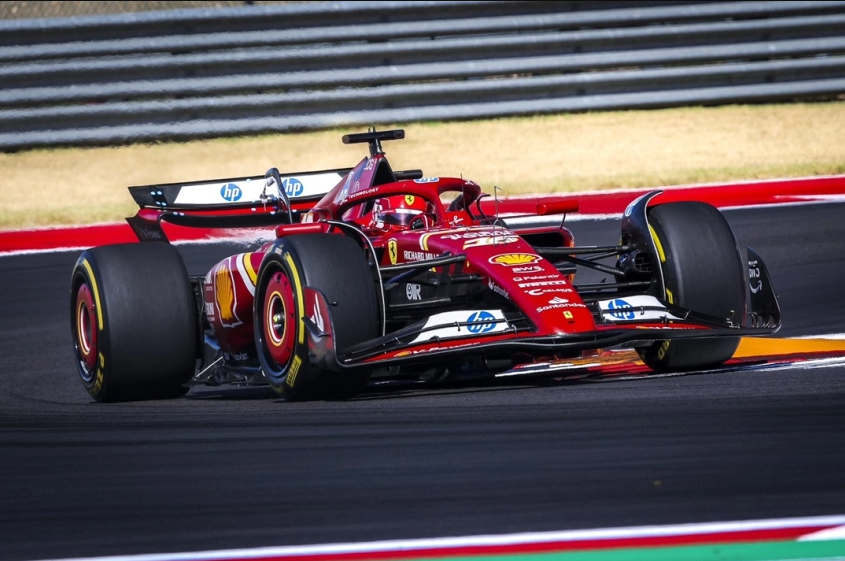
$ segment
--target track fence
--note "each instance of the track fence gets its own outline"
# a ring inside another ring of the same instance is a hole
[[[320,129],[332,127],[598,110],[837,98],[845,93],[845,1],[721,2],[368,1],[364,2],[257,3],[226,7],[0,21],[0,149],[9,150],[51,146],[102,145]]]

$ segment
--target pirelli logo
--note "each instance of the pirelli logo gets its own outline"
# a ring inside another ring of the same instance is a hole
[[[302,360],[299,356],[295,356],[289,370],[285,381],[290,388],[296,387],[295,386],[298,373],[302,364]]]

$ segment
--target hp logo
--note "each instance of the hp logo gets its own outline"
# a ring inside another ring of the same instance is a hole
[[[283,186],[288,197],[296,197],[301,195],[304,190],[304,186],[300,181],[295,178],[287,178],[282,181]]]
[[[237,201],[241,198],[242,194],[242,190],[235,184],[225,184],[221,189],[220,194],[223,199],[229,202],[233,202]]]
[[[608,305],[608,310],[617,310],[609,315],[617,319],[634,319],[635,315],[633,307],[627,302],[621,299],[617,299],[610,302]]]
[[[468,324],[467,329],[472,333],[483,333],[488,332],[494,329],[496,325],[495,317],[491,313],[484,311],[479,311],[472,314],[467,320]]]

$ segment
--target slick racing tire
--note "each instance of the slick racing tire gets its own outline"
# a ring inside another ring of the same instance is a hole
[[[303,234],[280,239],[264,257],[258,276],[255,296],[254,323],[257,351],[264,375],[277,393],[287,400],[326,399],[350,398],[364,389],[371,373],[367,370],[329,371],[312,365],[309,357],[308,334],[303,317],[309,315],[304,308],[304,290],[306,286],[320,290],[329,302],[334,334],[335,348],[339,351],[361,342],[378,337],[379,332],[378,305],[373,277],[364,252],[358,244],[346,236],[331,234]]]
[[[698,202],[676,202],[649,208],[648,216],[664,277],[666,301],[696,312],[740,321],[745,311],[745,273],[736,240],[729,225],[719,210],[709,204]],[[654,371],[691,370],[718,366],[732,357],[740,341],[739,337],[709,338],[658,341],[647,347],[639,348],[638,352],[644,363]]]
[[[109,402],[178,397],[189,391],[184,385],[194,375],[198,345],[198,323],[195,299],[183,261],[177,250],[167,243],[149,242],[103,246],[84,251],[73,269],[70,295],[72,337],[78,372],[87,391],[96,401]]]

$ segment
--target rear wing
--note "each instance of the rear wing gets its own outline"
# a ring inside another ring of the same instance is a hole
[[[235,178],[196,181],[192,182],[161,184],[129,187],[129,191],[137,204],[142,208],[172,211],[223,211],[247,208],[266,204],[271,200],[284,199],[280,191],[281,187],[291,202],[292,211],[297,212],[307,211],[336,185],[352,168],[306,172],[279,174],[280,183],[266,181],[267,175]]]
[[[136,215],[125,219],[140,241],[168,241],[161,222],[196,228],[235,228],[272,226],[297,222],[295,215],[308,211],[346,176],[352,168],[281,174],[273,167],[263,176],[259,176],[128,187],[131,195],[140,208]]]
[[[282,174],[274,167],[263,176],[256,176],[177,183],[158,184],[129,187],[130,194],[141,209],[136,215],[126,219],[140,241],[168,241],[160,222],[196,228],[234,228],[274,226],[297,223],[301,214],[310,211],[320,200],[340,183],[354,168],[347,168]],[[422,178],[422,170],[408,170],[393,173],[395,180]]]

